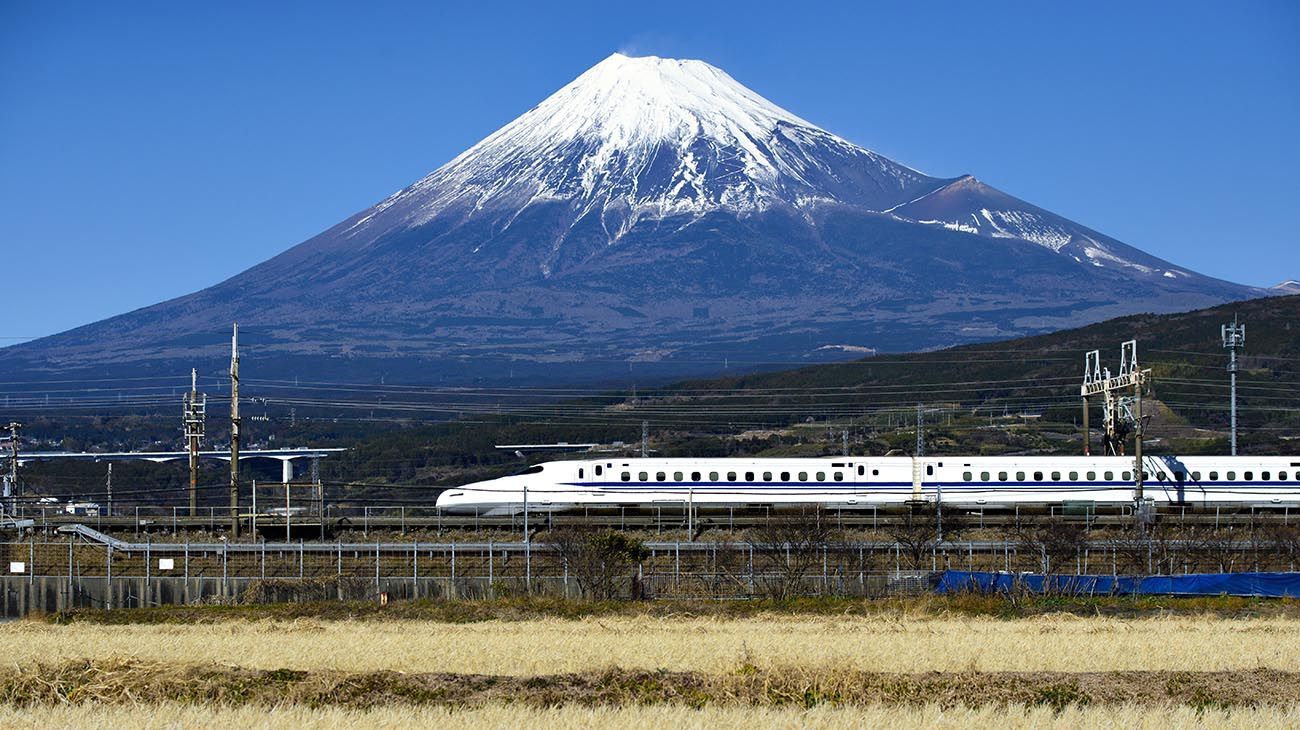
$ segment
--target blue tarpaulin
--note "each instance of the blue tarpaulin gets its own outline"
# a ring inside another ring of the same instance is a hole
[[[1300,597],[1300,572],[1269,572],[1202,574],[1136,577],[1120,576],[1023,574],[999,572],[977,572],[948,570],[941,575],[936,589],[937,593],[978,592],[988,593],[1020,591],[1075,595],[1129,595],[1138,594],[1203,596],[1224,595],[1262,597]]]

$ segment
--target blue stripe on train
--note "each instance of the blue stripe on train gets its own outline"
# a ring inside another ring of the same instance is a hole
[[[611,488],[654,491],[662,489],[728,489],[741,488],[818,489],[831,488],[847,490],[875,490],[901,488],[913,489],[913,482],[796,482],[667,482],[616,481],[612,482],[569,482],[562,485],[580,488]],[[946,490],[987,491],[991,488],[1015,488],[1048,487],[1056,489],[1069,488],[1080,490],[1117,489],[1135,487],[1132,481],[1087,482],[1015,481],[961,482],[922,482],[922,488],[942,488]],[[1236,489],[1247,486],[1300,489],[1300,481],[1273,481],[1188,483],[1158,482],[1144,483],[1146,489],[1173,491],[1215,491],[1222,488]]]

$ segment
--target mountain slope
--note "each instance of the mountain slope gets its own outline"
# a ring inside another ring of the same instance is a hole
[[[613,55],[507,125],[421,180],[304,243],[215,287],[67,333],[0,351],[0,365],[14,373],[149,371],[221,366],[228,322],[241,321],[264,374],[345,373],[350,377],[464,381],[660,377],[707,372],[722,364],[826,358],[838,345],[903,351],[1037,332],[1135,311],[1175,311],[1256,295],[1258,291],[1189,272],[964,176],[948,179],[927,176],[827,132],[772,104],[708,63]]]

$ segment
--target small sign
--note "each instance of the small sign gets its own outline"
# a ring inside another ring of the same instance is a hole
[[[11,573],[26,573],[26,566],[25,562],[10,562],[9,566]]]
[[[160,558],[158,561],[158,566],[159,570],[174,570],[174,558]]]

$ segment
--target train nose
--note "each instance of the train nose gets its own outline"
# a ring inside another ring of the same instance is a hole
[[[465,505],[467,498],[463,490],[459,489],[453,489],[442,492],[436,499],[435,504],[438,510],[445,512],[454,512]]]

